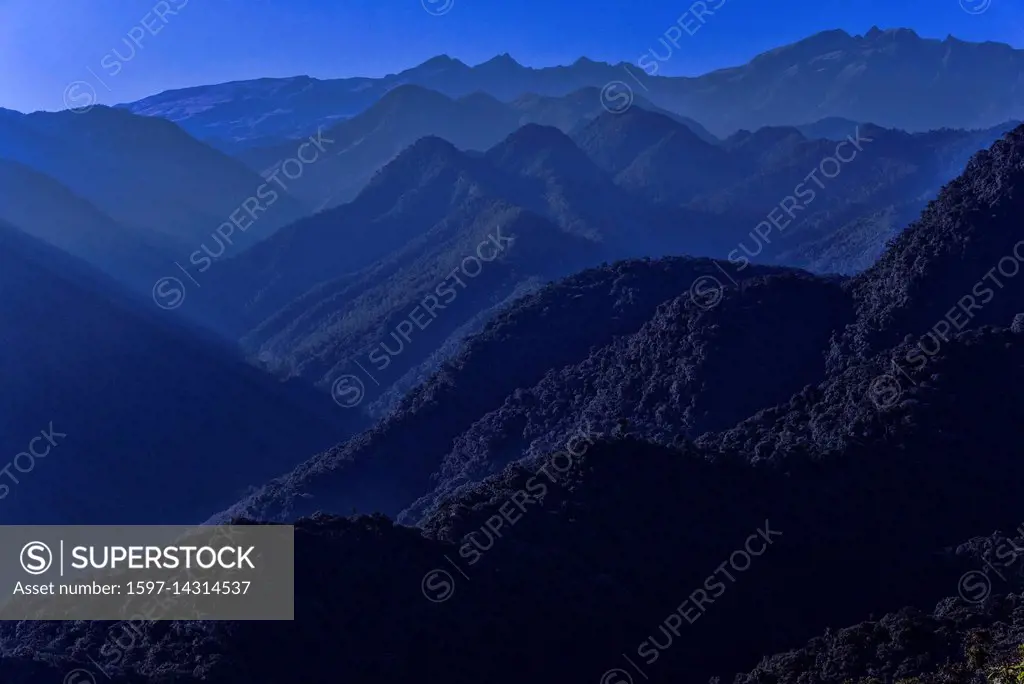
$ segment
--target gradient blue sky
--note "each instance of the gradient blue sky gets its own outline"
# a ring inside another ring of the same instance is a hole
[[[635,62],[689,6],[693,0],[315,0],[170,0],[172,6],[188,3],[154,35],[145,34],[135,56],[112,78],[99,64],[115,47],[126,56],[125,37],[155,5],[157,0],[0,0],[0,106],[18,110],[63,109],[63,93],[71,81],[95,82],[98,74],[107,87],[95,83],[101,104],[127,102],[168,89],[265,76],[309,75],[324,78],[360,75],[377,76],[402,70],[443,52],[473,65],[505,51],[528,66],[570,63],[583,54],[595,60]],[[1024,48],[1024,4],[1015,0],[947,0],[728,0],[663,69],[662,74],[694,74],[745,62],[758,53],[832,27],[863,34],[872,26],[912,28],[925,37],[943,38],[949,34],[970,41],[993,40]],[[439,16],[428,14],[422,3],[454,2],[449,12]],[[991,4],[983,13],[969,14],[960,3],[973,7]]]

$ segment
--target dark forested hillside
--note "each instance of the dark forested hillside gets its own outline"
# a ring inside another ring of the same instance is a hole
[[[843,334],[837,352],[853,354],[870,353],[891,345],[910,334],[932,351],[961,329],[986,324],[1008,325],[1015,314],[1021,311],[1022,280],[1016,279],[1024,254],[1024,228],[1020,219],[1024,205],[1020,190],[1024,185],[1024,127],[1020,127],[972,159],[965,173],[947,185],[937,199],[929,204],[919,219],[898,237],[876,264],[855,279],[851,287],[859,312],[857,324]]]
[[[96,266],[131,289],[145,291],[152,287],[157,275],[166,270],[172,259],[176,258],[172,242],[155,235],[143,235],[118,223],[89,202],[54,180],[22,164],[0,158],[0,220]]]
[[[686,445],[669,449],[629,439],[588,434],[567,453],[543,456],[511,468],[449,498],[418,530],[396,526],[383,517],[317,518],[299,522],[296,623],[190,623],[146,625],[124,667],[153,674],[163,667],[225,683],[261,671],[267,676],[315,680],[335,665],[348,664],[356,678],[403,680],[444,671],[463,648],[487,649],[488,659],[471,659],[448,676],[455,681],[561,681],[581,672],[596,679],[610,669],[630,667],[622,654],[658,678],[727,676],[757,667],[762,654],[798,646],[830,627],[851,624],[908,604],[923,612],[955,592],[962,572],[977,567],[974,560],[943,553],[980,529],[1002,526],[1020,469],[1012,455],[1021,423],[980,408],[960,420],[973,436],[992,430],[979,463],[977,451],[936,450],[928,431],[911,429],[844,449],[834,459],[781,471],[756,467]],[[1021,338],[1005,331],[972,335],[964,347],[978,365],[948,388],[967,405],[977,404],[999,374],[1024,372]],[[41,649],[60,647],[79,662],[99,649],[104,635],[73,623],[20,624],[20,640]],[[455,639],[450,648],[421,636],[437,631]],[[185,668],[176,663],[192,647],[203,653]],[[493,516],[512,518],[497,533]],[[1019,413],[1023,404],[1014,399],[1006,408]],[[316,659],[298,657],[312,649],[322,654]],[[961,601],[954,612],[970,619]],[[337,631],[352,635],[338,643]]]
[[[436,504],[453,490],[501,470],[507,463],[560,450],[581,426],[601,434],[629,435],[669,445],[731,426],[761,408],[784,401],[822,376],[829,335],[850,318],[851,307],[839,284],[789,272],[768,277],[757,276],[723,292],[712,291],[713,299],[701,297],[699,287],[661,305],[653,317],[634,333],[595,349],[580,362],[550,371],[535,385],[509,395],[500,407],[483,415],[454,440],[438,471],[436,489],[404,512],[399,519],[410,524],[419,521],[425,508]],[[465,386],[474,386],[473,378],[464,378]],[[807,311],[820,313],[808,318]]]
[[[455,439],[489,411],[499,410],[508,397],[525,398],[527,389],[564,368],[571,378],[573,366],[621,336],[635,333],[663,302],[670,302],[694,282],[721,273],[711,260],[671,259],[662,261],[625,262],[586,272],[527,296],[500,313],[453,358],[441,365],[436,374],[406,397],[385,421],[367,432],[315,458],[241,502],[231,513],[273,519],[320,510],[380,510],[394,514],[426,492],[430,477],[440,468]],[[554,406],[538,405],[541,410],[563,409],[558,419],[567,422],[572,418],[571,406],[561,397]],[[771,271],[753,267],[745,275],[753,278]],[[491,451],[496,466],[508,460]]]

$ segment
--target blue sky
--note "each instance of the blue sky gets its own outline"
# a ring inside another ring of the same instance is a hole
[[[583,54],[597,60],[635,62],[694,1],[636,0],[279,0],[43,0],[0,0],[0,106],[20,110],[63,109],[68,85],[79,80],[94,85],[101,103],[108,104],[130,101],[171,88],[267,76],[310,75],[323,78],[359,75],[377,76],[407,68],[443,52],[473,65],[505,51],[528,66],[570,63]],[[683,51],[667,65],[663,74],[696,74],[744,62],[760,52],[832,27],[862,34],[872,26],[913,28],[923,36],[941,38],[951,34],[967,41],[993,40],[1024,48],[1024,4],[1015,0],[927,0],[727,0],[701,30],[686,40]],[[178,11],[158,20],[154,9]],[[711,7],[723,0],[706,0]]]

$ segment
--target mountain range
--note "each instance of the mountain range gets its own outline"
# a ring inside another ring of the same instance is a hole
[[[712,260],[641,260],[590,270],[528,297],[466,346],[465,351],[377,428],[248,500],[271,504],[302,479],[320,506],[354,505],[383,472],[391,485],[377,506],[396,509],[414,489],[450,480],[451,489],[424,506],[418,528],[396,524],[382,515],[343,518],[321,514],[298,520],[295,623],[143,622],[113,663],[104,625],[78,622],[4,624],[1,666],[14,682],[54,674],[99,658],[117,681],[237,681],[254,676],[320,681],[343,665],[360,681],[402,681],[449,672],[450,681],[601,678],[635,668],[663,679],[734,676],[741,681],[887,681],[917,676],[923,681],[969,681],[1019,667],[1021,571],[1005,553],[998,593],[979,603],[961,580],[1022,540],[1000,531],[1012,527],[1023,406],[1012,391],[994,397],[993,388],[1013,387],[1024,372],[1024,345],[1014,321],[1022,295],[1013,277],[920,365],[891,366],[913,356],[933,327],[943,296],[991,269],[1023,239],[1018,222],[1024,176],[1024,126],[980,153],[885,253],[876,266],[853,278],[825,278],[785,269],[761,271],[713,296],[692,284],[729,266]],[[432,447],[447,440],[437,432],[476,424],[477,436],[454,439],[469,459],[447,460]],[[725,430],[721,428],[758,401],[774,402]],[[869,293],[896,289],[905,294],[884,300],[884,315]],[[526,419],[525,440],[540,434],[533,452],[515,446]],[[558,437],[558,452],[544,446],[543,427]],[[878,386],[879,378],[904,384],[894,393]],[[505,389],[516,376],[529,383],[536,388]],[[465,658],[466,648],[487,658]]]
[[[761,55],[746,65],[690,79],[660,76],[662,59],[649,52],[625,108],[604,87],[634,68],[581,59],[570,66],[531,70],[505,55],[473,68],[446,56],[384,79],[268,79],[173,91],[122,107],[28,115],[0,109],[0,378],[0,520],[7,524],[289,524],[295,527],[294,621],[8,621],[0,623],[0,679],[6,682],[323,682],[722,681],[738,684],[1004,684],[1024,678],[1024,531],[1016,507],[1024,430],[1024,324],[1024,125],[1020,124],[1020,52],[1007,46],[922,39],[910,30],[872,30],[862,37],[832,30]]]
[[[594,654],[634,653],[663,672],[702,678],[756,666],[759,654],[905,604],[925,611],[958,588],[958,576],[981,562],[969,549],[936,557],[979,531],[1014,523],[1002,502],[1013,497],[1022,404],[992,392],[1024,371],[1020,333],[1008,328],[1021,307],[1021,289],[1006,262],[990,299],[978,290],[975,310],[955,318],[961,332],[936,337],[936,323],[1021,241],[1019,188],[1024,181],[1024,127],[979,154],[867,272],[849,279],[829,279],[793,272],[757,273],[709,299],[691,284],[720,272],[715,262],[632,261],[581,275],[532,295],[470,342],[461,354],[372,431],[308,463],[228,513],[267,520],[287,501],[292,517],[312,509],[395,511],[417,491],[430,492],[402,515],[442,546],[433,553],[382,518],[311,519],[309,532],[323,543],[386,544],[397,576],[376,584],[398,592],[390,614],[357,619],[363,636],[400,618],[459,634],[458,644],[477,643],[454,622],[497,631],[502,677],[559,679],[581,669],[595,677],[624,661]],[[753,529],[777,531],[776,547],[747,574],[716,575],[726,585],[724,603],[696,608],[703,622],[678,652],[656,626],[696,586]],[[824,679],[899,675],[952,667],[938,652],[912,663],[899,654],[929,632],[894,639],[901,646],[870,669],[862,661],[845,662]],[[959,667],[982,667],[958,648],[994,619],[991,605],[972,608],[960,597],[936,612],[958,636],[947,648]],[[443,566],[447,554],[470,579],[450,573],[458,589],[443,613],[429,618],[414,601],[420,571]],[[490,519],[530,487],[545,464],[553,479],[512,530],[486,535]],[[450,655],[430,656],[412,640],[401,651],[429,671]],[[398,664],[370,660],[365,676],[407,676]],[[988,637],[989,663],[1009,651],[1007,635]],[[620,619],[597,630],[571,630],[610,612]],[[871,630],[890,629],[923,614],[904,611]],[[465,678],[496,676],[492,665],[477,662]],[[825,639],[845,640],[851,649],[863,639],[856,630]],[[757,667],[790,670],[798,665],[782,659]],[[513,655],[525,650],[539,654],[527,663]],[[502,615],[498,626],[484,615]]]
[[[583,89],[619,84],[605,95],[613,107],[628,90],[664,109],[698,120],[719,138],[740,130],[782,125],[803,125],[834,117],[916,132],[946,127],[972,129],[992,127],[1010,119],[1024,119],[1024,98],[1018,78],[1024,59],[1024,52],[999,43],[971,43],[948,36],[943,40],[923,38],[912,30],[871,28],[865,35],[853,35],[841,30],[826,31],[758,55],[747,64],[694,77],[671,77],[662,75],[679,53],[664,41],[631,63],[609,64],[582,58],[567,66],[527,68],[505,53],[474,67],[443,54],[405,71],[380,78],[317,79],[306,76],[282,79],[262,79],[169,91],[123,106],[132,112],[176,121],[196,137],[231,152],[286,138],[298,138],[361,113],[399,86],[417,85],[456,99],[479,92],[509,103],[525,93],[559,97]]]
[[[824,381],[826,370],[838,373],[851,364],[864,363],[908,337],[933,336],[922,352],[945,341],[931,328],[959,303],[976,307],[955,317],[962,330],[984,325],[1010,325],[1020,306],[1019,284],[1011,279],[974,291],[988,264],[995,268],[1001,255],[1012,255],[1019,232],[992,227],[1012,225],[1017,199],[997,190],[1017,184],[1018,162],[1024,126],[971,160],[967,170],[926,207],[920,219],[896,238],[874,266],[853,278],[817,278],[786,269],[766,270],[762,267],[739,269],[731,262],[700,261],[628,262],[559,282],[525,298],[493,319],[430,379],[403,399],[378,427],[306,463],[230,510],[229,515],[278,520],[319,510],[378,510],[416,524],[420,517],[395,506],[425,496],[438,483],[443,494],[501,470],[510,461],[551,452],[565,442],[574,427],[585,422],[602,434],[633,434],[671,446],[678,438],[693,439],[723,429]],[[852,415],[844,411],[834,436],[820,417],[813,421],[821,449],[845,437]],[[750,433],[735,450],[772,459],[771,442],[751,441]],[[527,324],[542,331],[547,343],[525,343]],[[929,366],[921,352],[913,360],[902,360],[906,372]],[[666,294],[659,277],[678,288],[675,298]],[[632,279],[645,283],[652,295],[627,285]],[[571,302],[572,314],[553,305],[550,300]],[[779,338],[766,331],[779,329],[801,332]],[[512,361],[518,348],[532,350],[521,362]],[[746,388],[740,395],[727,389],[742,381]],[[507,340],[508,349],[493,346],[492,339]],[[548,358],[539,348],[550,348],[558,357]],[[972,221],[984,213],[984,229]],[[985,195],[966,188],[992,188]],[[993,230],[982,239],[976,230]]]
[[[838,149],[836,141],[810,140],[793,128],[764,129],[711,144],[671,117],[637,107],[621,114],[605,113],[574,128],[571,137],[552,127],[528,124],[482,154],[466,153],[438,137],[422,138],[381,168],[353,202],[300,221],[225,262],[210,278],[211,298],[220,310],[233,312],[231,328],[250,358],[283,377],[300,377],[326,391],[343,376],[358,376],[371,400],[358,408],[377,419],[393,407],[397,398],[425,379],[508,300],[584,268],[628,258],[691,255],[728,259],[730,274],[745,270],[750,262],[809,267],[818,272],[854,273],[875,261],[887,243],[967,161],[975,149],[992,144],[1009,126],[978,132],[951,131],[911,134],[868,126],[853,128],[841,156],[850,160],[833,179],[806,180]],[[475,247],[490,238],[509,244],[489,262],[472,265]],[[432,297],[442,299],[416,327],[415,336],[401,328]],[[804,193],[788,221],[778,207],[796,192]],[[471,264],[458,276],[463,261]]]
[[[760,259],[827,272],[851,273],[871,265],[888,239],[913,219],[940,185],[960,171],[968,156],[1013,126],[1005,122],[986,130],[889,136],[883,157],[848,167],[837,183],[860,194],[825,192],[801,223],[800,237],[767,246],[752,232],[765,218],[830,152],[827,144],[884,122],[892,111],[788,114],[783,127],[742,129],[721,140],[676,107],[665,107],[657,89],[635,93],[629,108],[620,113],[592,77],[612,67],[584,59],[564,69],[526,69],[506,55],[474,69],[442,57],[391,81],[358,83],[365,106],[341,119],[320,120],[260,96],[303,97],[335,112],[347,110],[315,91],[237,84],[203,102],[223,101],[223,105],[178,104],[174,92],[156,97],[177,112],[188,112],[205,121],[223,114],[237,125],[239,107],[270,105],[302,128],[264,135],[251,145],[233,148],[239,159],[230,158],[161,119],[98,106],[84,115],[71,113],[23,115],[6,110],[0,122],[4,169],[4,220],[93,264],[142,295],[168,287],[195,292],[183,312],[188,318],[234,340],[247,334],[313,285],[327,281],[318,277],[239,325],[225,323],[250,304],[227,296],[240,292],[235,282],[202,290],[207,270],[238,255],[306,215],[354,202],[376,173],[424,136],[436,136],[471,154],[494,148],[523,125],[538,124],[561,129],[618,186],[648,203],[686,205],[701,221],[714,220],[715,229],[703,231],[702,238],[634,250],[632,255],[690,254],[746,259],[745,251]],[[861,38],[839,33],[821,34],[753,60],[749,67],[783,75],[796,63],[810,70],[820,50],[843,42],[851,57],[875,45],[872,59],[893,59],[903,63],[936,60],[936,69],[949,69],[951,57],[935,58],[935,43],[904,32],[872,32]],[[191,117],[138,106],[126,108],[141,113],[162,113],[202,139],[217,144]],[[944,44],[957,55],[1002,48],[947,40]],[[684,223],[671,208],[645,224]],[[265,298],[260,289],[243,278],[244,298]],[[525,203],[501,187],[505,200],[517,207]],[[315,154],[310,164],[297,159],[303,148]],[[925,122],[900,126],[908,131],[929,126]],[[728,236],[709,246],[708,234]],[[679,81],[658,76],[647,80],[667,83]],[[540,203],[530,199],[526,207],[536,211]],[[56,216],[39,222],[28,217]],[[722,121],[718,113],[704,121]]]
[[[308,213],[301,203],[236,160],[201,143],[170,122],[133,115],[122,110],[99,107],[85,113],[70,112],[23,114],[11,112],[0,118],[0,220],[97,267],[136,294],[149,298],[159,279],[180,273],[175,264],[191,264],[195,259],[225,256],[255,243]],[[218,315],[210,310],[193,308],[192,320],[210,324]],[[246,208],[262,210],[251,215]]]
[[[390,90],[365,111],[327,129],[323,135],[332,140],[332,156],[310,168],[309,175],[296,185],[296,192],[311,205],[323,208],[351,201],[366,184],[375,172],[407,147],[425,136],[437,136],[464,150],[482,150],[492,147],[521,127],[532,123],[553,126],[567,133],[583,122],[605,113],[598,88],[586,88],[558,97],[525,95],[507,104],[479,91],[454,100],[438,92],[414,85],[402,85]],[[273,170],[276,163],[288,156],[295,143],[283,142],[278,144],[244,150],[237,155],[252,168],[260,171]],[[695,121],[660,110],[643,99],[636,105],[661,113],[683,124],[704,140],[713,143],[717,139]]]

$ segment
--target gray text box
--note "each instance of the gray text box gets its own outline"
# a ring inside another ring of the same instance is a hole
[[[224,526],[0,526],[0,620],[202,620],[294,620],[294,527],[285,525],[240,525]]]

